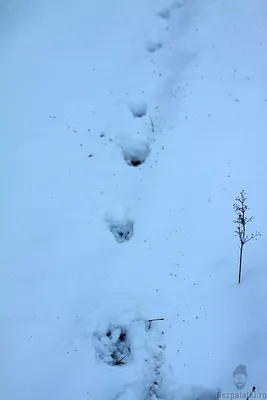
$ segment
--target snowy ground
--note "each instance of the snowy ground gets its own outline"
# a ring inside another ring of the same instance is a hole
[[[254,384],[259,392],[267,392],[267,303],[266,299],[267,219],[266,207],[267,47],[267,4],[265,0],[182,0],[74,1],[68,0],[28,1],[11,0],[0,3],[1,88],[2,112],[0,137],[2,192],[1,212],[0,341],[0,398],[4,400],[75,400],[216,399],[216,391],[236,392],[232,374],[237,365],[246,364],[248,373],[245,389],[249,391]],[[238,239],[234,236],[233,203],[241,188],[246,191],[251,212],[255,217],[250,230],[260,230],[262,237],[245,245],[242,285],[237,285],[238,263]]]

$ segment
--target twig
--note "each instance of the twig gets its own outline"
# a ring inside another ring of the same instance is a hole
[[[151,327],[151,323],[155,321],[161,321],[165,319],[163,318],[156,318],[154,319],[149,319],[148,322],[148,329],[152,328]]]
[[[151,125],[151,131],[154,132],[155,130],[154,122],[153,121],[151,117],[149,117]]]
[[[118,365],[125,364],[123,361],[123,360],[126,356],[127,355],[124,356],[120,359],[115,361],[114,364],[114,365]]]
[[[164,318],[156,318],[154,319],[149,319],[148,322],[159,321],[160,320],[164,320]]]

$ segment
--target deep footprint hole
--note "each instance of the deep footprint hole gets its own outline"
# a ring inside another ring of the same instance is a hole
[[[122,243],[126,241],[128,241],[133,237],[134,231],[134,222],[130,219],[128,219],[124,221],[119,221],[109,222],[109,228],[115,239],[118,243]]]
[[[97,333],[94,335],[97,342],[96,351],[100,359],[105,363],[111,366],[121,366],[126,365],[130,358],[131,354],[131,344],[129,338],[128,332],[126,328],[122,326],[111,326],[105,333],[101,334]]]
[[[129,143],[126,145],[122,147],[122,151],[123,157],[125,161],[128,165],[133,167],[137,167],[144,163],[149,155],[150,153],[150,148],[147,142],[133,142],[133,143]]]
[[[144,102],[137,102],[135,103],[131,103],[127,106],[129,106],[129,109],[134,118],[141,118],[145,116],[147,112],[147,104]]]

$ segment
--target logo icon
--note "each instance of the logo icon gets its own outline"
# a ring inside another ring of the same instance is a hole
[[[233,372],[233,380],[236,387],[239,390],[243,389],[246,383],[247,375],[247,373],[246,366],[241,364],[237,366]]]

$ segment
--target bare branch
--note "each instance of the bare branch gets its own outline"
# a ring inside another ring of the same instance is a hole
[[[251,234],[252,235],[248,238],[245,238],[244,244],[250,241],[251,240],[257,240],[256,238],[262,235],[261,234],[260,232],[259,232],[255,232],[257,233]]]

